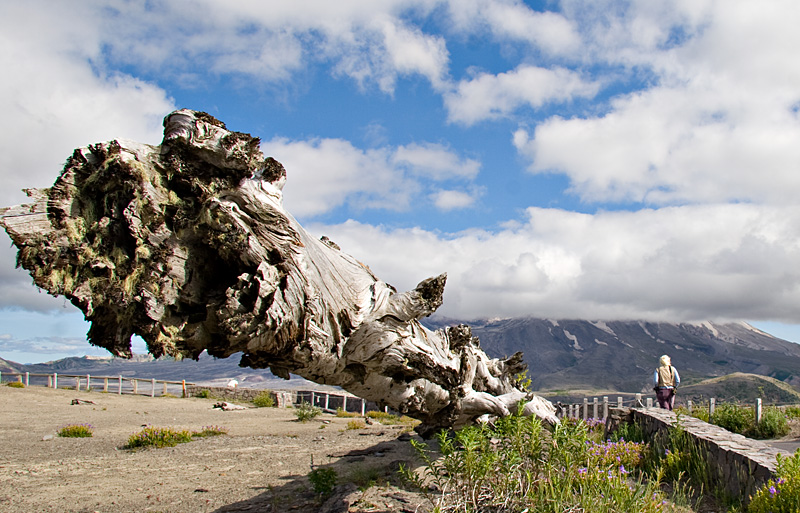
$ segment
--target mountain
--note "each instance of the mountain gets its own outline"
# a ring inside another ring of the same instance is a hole
[[[556,390],[603,390],[627,392],[651,392],[652,374],[662,353],[670,355],[673,365],[679,370],[684,386],[710,378],[740,372],[772,377],[800,388],[800,345],[773,337],[743,322],[720,324],[710,322],[673,324],[664,322],[558,320],[530,318],[517,318],[501,320],[466,322],[472,326],[474,335],[480,338],[482,348],[491,356],[502,357],[522,350],[528,365],[533,389],[540,392]],[[460,323],[449,319],[435,319],[425,321],[432,328]]]
[[[734,373],[729,375],[710,379],[691,385],[679,387],[679,394],[683,400],[692,400],[696,404],[700,404],[713,397],[720,401],[736,401],[748,404],[753,404],[756,398],[761,398],[765,404],[800,404],[800,392],[786,383],[766,376],[742,373]]]
[[[595,395],[599,392],[651,393],[652,374],[662,354],[669,354],[682,379],[681,394],[685,396],[724,397],[745,400],[760,390],[778,397],[782,395],[768,379],[742,378],[738,373],[768,377],[800,390],[800,345],[776,338],[742,322],[722,324],[708,322],[676,324],[634,321],[598,321],[517,318],[501,320],[463,322],[471,325],[484,350],[493,357],[504,357],[523,350],[534,390],[547,396]],[[234,377],[243,386],[258,388],[329,388],[295,377],[288,382],[272,375],[268,370],[238,367],[240,355],[218,360],[203,353],[198,361],[162,358],[154,361],[149,355],[137,356],[138,361],[94,357],[68,358],[44,364],[24,365],[0,360],[0,373],[6,366],[25,372],[104,375],[149,378],[221,385]],[[433,329],[463,323],[453,319],[429,318],[424,323]],[[725,380],[705,381],[725,376]]]

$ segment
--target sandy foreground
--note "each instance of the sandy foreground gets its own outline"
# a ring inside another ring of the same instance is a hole
[[[420,496],[394,486],[373,486],[363,493],[353,484],[337,487],[339,497],[323,503],[312,493],[307,476],[312,464],[335,469],[342,483],[377,477],[394,479],[399,462],[414,462],[412,449],[400,426],[371,425],[362,430],[346,429],[349,419],[325,414],[304,424],[297,421],[292,409],[255,408],[239,411],[224,411],[212,407],[216,401],[209,399],[134,396],[30,387],[22,390],[0,385],[0,512],[232,512],[236,511],[281,512],[424,512],[428,503]],[[131,434],[139,432],[144,425],[198,431],[207,426],[219,426],[228,430],[228,435],[199,439],[170,448],[131,451],[123,448]],[[95,429],[93,438],[63,438],[55,435],[61,426],[88,422]],[[73,399],[89,400],[96,404],[71,404]]]

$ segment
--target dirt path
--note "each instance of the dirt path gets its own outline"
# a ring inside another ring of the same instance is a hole
[[[262,408],[226,412],[212,407],[215,401],[207,399],[156,398],[40,388],[17,389],[1,386],[0,399],[0,511],[10,512],[142,512],[146,511],[177,512],[286,511],[305,513],[320,511],[321,503],[311,492],[307,477],[312,457],[315,464],[335,468],[341,482],[391,478],[399,463],[412,461],[411,447],[399,426],[372,425],[360,430],[346,429],[349,419],[326,415],[305,423],[298,423],[292,409]],[[140,431],[143,425],[200,431],[206,425],[226,428],[229,435],[200,439],[171,448],[133,451],[122,449],[131,434]],[[368,493],[354,492],[338,511],[417,511],[422,498],[393,487],[373,487]],[[53,435],[66,424],[90,423],[94,429],[93,438],[64,438]],[[71,405],[72,399],[90,400],[97,404]]]

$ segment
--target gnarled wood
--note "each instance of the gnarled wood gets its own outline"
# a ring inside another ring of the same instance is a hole
[[[120,356],[130,356],[130,336],[140,334],[153,356],[197,357],[204,350],[219,358],[242,352],[241,366],[270,369],[279,377],[294,373],[316,382],[334,385],[422,420],[426,429],[456,425],[485,414],[506,415],[525,394],[518,389],[514,379],[525,367],[519,353],[504,361],[487,357],[466,325],[431,332],[418,322],[441,306],[446,275],[425,279],[412,291],[398,292],[325,237],[320,240],[310,236],[282,206],[282,188],[287,176],[282,164],[261,154],[257,137],[227,130],[224,124],[205,113],[180,109],[165,118],[164,139],[160,147],[116,140],[75,150],[52,189],[28,191],[34,203],[1,210],[2,223],[19,249],[18,264],[30,271],[36,285],[55,295],[65,295],[91,320],[88,341]],[[555,422],[551,404],[536,400],[534,413]]]

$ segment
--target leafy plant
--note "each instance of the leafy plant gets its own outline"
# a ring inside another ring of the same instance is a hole
[[[385,425],[412,425],[417,423],[420,421],[404,415],[403,416],[399,416],[382,411],[371,411],[366,413],[366,417],[376,420]]]
[[[743,434],[752,426],[755,424],[755,415],[752,409],[734,404],[726,403],[718,406],[709,418],[709,422],[734,433]]]
[[[322,413],[321,409],[306,402],[302,402],[295,410],[295,415],[298,421],[303,422],[307,421],[312,420],[318,416]]]
[[[751,501],[748,507],[748,512],[757,513],[795,513],[800,511],[800,448],[792,456],[786,457],[778,454],[777,461],[776,479],[769,481],[751,497]]]
[[[205,389],[203,389],[194,395],[195,397],[203,399],[207,399],[211,397],[211,394],[209,390]]]
[[[347,422],[346,429],[349,430],[356,430],[365,429],[366,425],[364,421],[359,419],[357,420],[351,420]]]
[[[410,441],[425,465],[422,476],[403,466],[402,475],[424,493],[438,511],[455,511],[477,513],[506,511],[549,512],[580,511],[590,513],[604,513],[629,511],[646,512],[664,511],[664,496],[656,484],[645,481],[632,472],[641,462],[646,445],[624,442],[599,443],[598,436],[582,421],[564,423],[555,426],[552,433],[546,433],[538,419],[517,414],[497,420],[494,426],[470,426],[451,434],[442,431],[436,438],[439,449],[437,455],[421,442]]]
[[[89,424],[83,423],[85,424],[73,424],[64,426],[60,428],[57,434],[61,437],[78,438],[93,437],[93,427]]]
[[[761,421],[750,429],[746,434],[752,438],[761,439],[770,439],[783,437],[791,431],[786,416],[778,409],[774,407],[767,407],[762,412],[762,416]]]
[[[329,495],[333,490],[336,484],[338,477],[336,471],[331,468],[314,468],[309,474],[309,480],[315,493],[324,496]]]
[[[800,418],[800,406],[791,406],[785,408],[784,413],[788,419],[795,419]]]
[[[131,435],[125,448],[129,449],[144,448],[159,448],[176,446],[178,444],[192,441],[192,434],[187,430],[175,430],[171,428],[159,428],[148,426],[138,433]]]
[[[272,395],[269,391],[263,391],[254,397],[252,401],[256,407],[275,407],[275,402]]]

